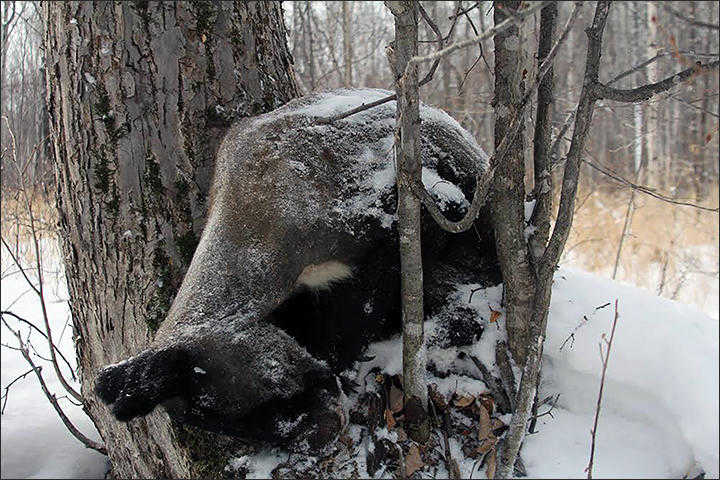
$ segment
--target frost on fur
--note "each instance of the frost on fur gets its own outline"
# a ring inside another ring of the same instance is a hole
[[[121,421],[147,414],[161,402],[177,421],[209,430],[319,448],[335,435],[339,427],[336,374],[352,367],[369,342],[400,331],[399,264],[395,180],[392,152],[395,121],[394,101],[331,124],[320,124],[317,119],[390,93],[382,90],[340,90],[302,97],[273,112],[240,121],[229,130],[218,151],[207,223],[182,285],[150,348],[122,364],[98,372],[96,393]],[[442,111],[421,106],[421,152],[424,180],[448,217],[462,215],[473,197],[476,174],[488,170],[488,158],[467,132]],[[423,223],[423,249],[427,272],[454,270],[458,278],[481,283],[497,272],[490,231],[480,218],[470,234],[446,235],[428,216]],[[428,275],[426,292],[429,312],[442,309],[446,284]]]

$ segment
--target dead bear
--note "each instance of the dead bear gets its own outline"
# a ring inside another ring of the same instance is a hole
[[[299,98],[271,113],[242,120],[229,130],[219,150],[206,226],[182,285],[150,348],[127,360],[101,369],[95,382],[97,396],[110,405],[117,419],[125,421],[151,412],[159,404],[164,404],[174,419],[206,429],[240,436],[301,443],[315,450],[328,442],[341,426],[333,404],[338,393],[336,375],[353,364],[369,341],[400,331],[399,262],[393,146],[396,102],[390,102],[327,125],[318,120],[391,94],[384,90],[344,89]],[[488,157],[469,134],[442,111],[421,104],[421,149],[424,185],[451,220],[462,218],[472,199],[477,173],[488,170]],[[422,229],[427,311],[439,308],[444,298],[440,290],[455,276],[467,281],[494,257],[492,236],[485,224],[464,234],[445,234],[428,215]]]

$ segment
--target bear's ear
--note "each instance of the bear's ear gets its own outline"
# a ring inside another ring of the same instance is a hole
[[[162,401],[181,395],[186,382],[188,367],[187,355],[183,350],[174,347],[157,350],[149,349],[123,362],[103,368],[99,372],[95,384],[95,392],[102,401],[108,404],[113,404],[112,411],[118,420],[128,421],[135,417],[148,414]]]

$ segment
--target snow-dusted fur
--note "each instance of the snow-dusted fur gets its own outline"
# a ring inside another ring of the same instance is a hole
[[[327,125],[319,119],[392,94],[384,90],[360,89],[318,93],[292,101],[271,113],[241,120],[229,130],[218,151],[206,226],[181,287],[150,348],[121,364],[101,370],[96,383],[98,396],[111,406],[117,418],[125,420],[149,413],[156,405],[176,396],[181,400],[165,406],[177,421],[232,434],[278,436],[312,448],[327,441],[340,425],[334,407],[324,402],[336,393],[333,371],[351,363],[368,339],[388,331],[388,319],[399,316],[399,264],[394,163],[392,157],[395,123],[395,102],[390,102]],[[463,215],[474,192],[476,174],[487,171],[488,158],[469,133],[442,111],[421,105],[421,152],[424,182],[448,216]],[[475,231],[467,237],[445,234],[431,220],[423,223],[423,258],[432,264],[446,260],[464,238],[476,245]],[[310,415],[287,431],[279,432],[271,425],[306,408]],[[469,271],[481,262],[477,252],[471,260],[465,255],[463,268]],[[311,286],[315,296],[303,294]],[[482,225],[476,231],[487,234]]]

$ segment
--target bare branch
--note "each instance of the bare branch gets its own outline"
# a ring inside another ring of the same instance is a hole
[[[22,182],[20,191],[25,201],[25,206],[27,210],[30,223],[30,231],[34,249],[35,257],[35,268],[38,281],[37,287],[34,286],[23,270],[23,275],[38,296],[40,302],[45,329],[45,333],[51,357],[51,363],[58,379],[66,391],[79,402],[83,402],[82,395],[73,388],[67,381],[60,368],[57,358],[55,346],[53,340],[45,298],[44,291],[43,270],[41,260],[42,256],[36,228],[32,202],[25,186],[24,176],[20,173],[19,177]],[[16,158],[15,138],[7,117],[4,117],[13,142],[12,156]],[[13,255],[13,259],[17,266],[22,269],[18,259]],[[10,252],[7,244],[3,238],[2,242]]]
[[[519,10],[515,16],[504,21],[497,25],[493,28],[478,36],[458,42],[454,43],[447,47],[432,54],[425,56],[418,56],[414,57],[409,61],[405,70],[406,74],[413,67],[422,63],[433,61],[437,58],[442,58],[460,49],[468,47],[478,43],[483,40],[490,38],[508,28],[513,24],[522,21],[525,17],[542,8],[549,3],[548,1],[533,3],[530,7]]]
[[[479,172],[476,178],[476,190],[469,209],[464,218],[456,222],[449,221],[435,204],[434,200],[421,184],[410,184],[414,194],[418,196],[428,211],[441,228],[452,233],[457,233],[465,231],[472,225],[485,201],[494,176],[496,166],[502,163],[520,129],[522,115],[531,98],[534,91],[538,87],[549,70],[560,47],[567,37],[578,14],[581,6],[580,2],[575,2],[573,10],[564,27],[562,33],[553,46],[549,53],[540,66],[534,84],[524,95],[510,124],[508,131],[490,160],[491,170],[482,178]],[[507,24],[507,20],[499,24],[503,25]]]
[[[670,90],[673,87],[690,80],[703,73],[707,73],[711,71],[717,70],[720,65],[720,61],[717,60],[713,62],[705,65],[698,61],[694,66],[689,68],[658,82],[641,86],[631,89],[616,89],[601,83],[596,83],[593,89],[593,93],[596,99],[606,99],[628,103],[636,103],[645,101],[660,93]]]
[[[15,336],[20,346],[20,350],[27,363],[31,366],[39,381],[41,387],[46,397],[53,407],[63,423],[73,436],[88,448],[95,450],[107,456],[107,449],[103,444],[96,442],[87,437],[75,427],[75,426],[68,418],[60,406],[55,395],[49,391],[41,372],[42,368],[35,365],[18,331],[13,330],[2,317],[1,320],[6,326]]]
[[[1,311],[0,315],[7,315],[12,317],[21,322],[26,324],[46,339],[47,339],[47,335],[35,325],[31,322],[24,318],[19,316],[11,311]],[[70,371],[72,379],[75,380],[76,378],[71,365],[60,349],[53,342],[53,346]]]
[[[676,10],[669,6],[667,2],[659,2],[663,9],[671,14],[677,18],[691,25],[698,27],[711,29],[716,30],[720,30],[720,25],[704,22],[690,18],[685,14]]]
[[[355,114],[397,99],[396,93],[383,98],[369,103],[363,103],[359,106],[348,111],[340,114],[329,117],[324,117],[318,118],[317,122],[321,124],[328,124],[348,117]]]
[[[408,72],[417,65],[438,60],[457,50],[473,45],[491,37],[500,32],[508,28],[513,24],[518,22],[531,13],[535,12],[549,2],[537,2],[530,7],[518,12],[517,16],[513,18],[509,18],[503,22],[479,36],[459,42],[453,44],[432,54],[423,57],[417,56],[411,58],[406,67],[404,72],[403,77],[407,78]],[[396,99],[396,95],[391,95],[382,99],[367,104],[363,104],[347,112],[329,117],[320,118],[316,121],[321,124],[326,124],[343,119],[360,112],[380,105]],[[418,85],[423,85],[433,77],[426,77]],[[430,72],[435,72],[432,68]]]
[[[635,183],[606,168],[587,160],[582,161],[589,166],[621,184],[622,184],[634,190],[641,192],[668,203],[684,206],[688,206],[702,210],[718,213],[720,210],[718,207],[714,208],[704,206],[689,202],[682,201],[656,192],[653,188]]]
[[[2,407],[0,410],[0,414],[4,414],[8,399],[9,391],[13,384],[20,380],[25,378],[29,374],[31,373],[36,369],[32,368],[24,373],[18,376],[9,383],[5,388],[5,392],[2,396],[3,402]],[[20,351],[20,349],[4,345],[10,348]]]
[[[3,237],[0,237],[0,241],[6,249],[11,257],[11,258],[28,284],[31,288],[36,294],[40,295],[40,291],[38,289],[29,278],[25,272],[25,268],[21,265],[17,256],[15,255],[10,247]]]
[[[419,10],[424,20],[428,24],[435,34],[437,39],[438,46],[438,50],[441,50],[444,42],[442,35],[439,29],[429,16],[423,7],[419,2],[418,4]],[[428,83],[432,79],[440,61],[439,57],[432,65],[429,71],[425,76],[419,83],[418,86],[420,87]]]
[[[457,11],[454,15],[448,17],[448,19],[455,19],[459,17],[460,16],[468,14],[471,11],[479,7],[481,2],[475,2],[471,7],[465,8],[467,9]]]

